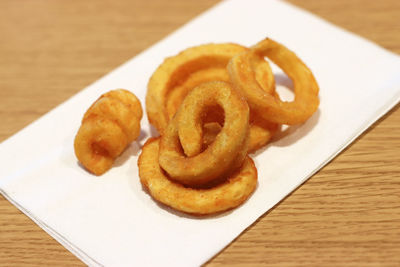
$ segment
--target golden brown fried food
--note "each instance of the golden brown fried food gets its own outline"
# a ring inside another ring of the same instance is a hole
[[[202,45],[186,49],[177,55],[166,59],[158,68],[154,73],[149,81],[146,99],[146,108],[149,121],[156,127],[160,134],[165,130],[166,126],[175,114],[187,94],[194,88],[202,83],[212,81],[222,81],[229,82],[230,80],[226,66],[231,58],[238,53],[242,53],[249,50],[247,48],[234,44],[226,43],[224,44],[210,44]],[[261,121],[251,116],[249,151],[253,152],[267,144],[278,128],[278,124],[270,122]],[[251,65],[254,70],[254,77],[261,85],[261,89],[268,94],[275,94],[275,86],[274,77],[268,62],[259,57],[254,57],[251,61]]]
[[[148,140],[144,146],[138,162],[140,179],[143,185],[155,199],[177,210],[194,214],[209,214],[227,210],[243,203],[255,189],[257,182],[257,172],[253,162],[247,155],[248,151],[253,152],[266,145],[282,124],[291,124],[302,123],[312,115],[319,106],[318,94],[319,88],[311,72],[297,56],[282,45],[267,38],[250,49],[233,44],[210,44],[190,48],[173,57],[167,58],[154,73],[149,82],[146,100],[148,118],[161,134],[160,138]],[[283,102],[275,90],[275,81],[269,63],[264,60],[265,56],[281,67],[294,82],[295,100],[291,102]]]
[[[153,124],[160,134],[162,135],[168,124],[171,115],[167,110],[167,102],[168,96],[176,87],[185,86],[186,81],[192,83],[188,79],[197,72],[207,72],[208,69],[218,69],[225,68],[232,57],[237,54],[245,51],[248,49],[237,44],[227,43],[221,44],[207,44],[189,48],[174,56],[167,58],[155,71],[149,81],[148,85],[148,89],[146,97],[146,109],[148,118],[151,124]],[[204,81],[202,74],[199,74],[200,80]],[[173,106],[177,109],[179,105]],[[186,89],[182,89],[185,93],[186,93]]]
[[[159,138],[155,139],[149,139],[142,148],[142,152],[139,158],[138,163],[140,180],[143,185],[149,192],[153,198],[168,206],[180,211],[197,215],[205,215],[225,211],[236,207],[245,202],[255,189],[257,185],[257,171],[253,162],[250,157],[246,157],[242,165],[238,171],[232,174],[223,182],[211,187],[199,189],[186,187],[169,179],[157,163],[158,162],[159,148]]]
[[[254,46],[248,51],[235,56],[229,61],[228,70],[232,84],[236,88],[242,92],[248,102],[252,112],[267,122],[271,122],[290,125],[303,123],[316,111],[319,105],[319,100],[318,96],[319,88],[317,83],[310,69],[291,51],[281,44],[267,38]],[[295,97],[294,101],[290,102],[281,101],[277,94],[266,94],[259,82],[255,78],[254,72],[257,71],[252,62],[255,58],[262,58],[267,57],[280,67],[293,81]]]
[[[241,165],[244,158],[247,154],[249,127],[249,108],[242,96],[227,83],[215,81],[201,84],[190,92],[184,100],[179,109],[176,115],[169,124],[161,138],[159,160],[160,165],[172,179],[188,186],[199,186],[225,175]],[[203,128],[205,112],[209,107],[220,106],[224,112],[224,124],[220,132],[216,136],[214,141],[203,151]]]
[[[257,114],[250,111],[250,121],[249,148],[247,152],[252,153],[266,146],[270,141],[274,135],[282,126],[279,124],[267,121],[261,119]]]
[[[229,76],[226,67],[214,68],[210,67],[193,73],[188,76],[186,80],[182,84],[171,89],[170,92],[167,96],[166,108],[170,119],[174,116],[187,94],[194,88],[203,83],[213,81],[222,81],[229,82]]]
[[[74,144],[74,148],[76,156],[82,165],[89,171],[97,175],[101,175],[111,168],[114,161],[133,140],[137,139],[140,133],[140,121],[143,114],[140,102],[134,94],[124,89],[113,90],[102,95],[99,99],[94,102],[84,115],[81,126],[75,138]]]

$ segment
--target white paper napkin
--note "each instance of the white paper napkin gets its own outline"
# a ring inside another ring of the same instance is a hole
[[[195,19],[160,42],[83,90],[78,94],[13,136],[0,145],[0,192],[40,226],[88,265],[123,266],[194,266],[202,264],[226,246],[247,227],[318,170],[400,100],[400,58],[366,40],[336,27],[310,14],[288,4],[276,1],[238,1],[223,2]],[[99,178],[89,174],[79,166],[73,152],[73,140],[84,112],[100,94],[111,89],[124,88],[131,90],[144,102],[147,82],[152,73],[165,57],[172,55],[190,46],[212,42],[234,42],[249,46],[268,36],[277,40],[296,52],[312,70],[320,86],[320,109],[304,126],[290,129],[290,134],[273,143],[255,157],[259,175],[259,184],[253,196],[242,206],[230,212],[214,217],[196,218],[173,211],[156,203],[142,188],[138,177],[137,160],[141,145],[150,135],[150,128],[146,117],[142,120],[143,133],[139,142],[131,145],[111,170]]]

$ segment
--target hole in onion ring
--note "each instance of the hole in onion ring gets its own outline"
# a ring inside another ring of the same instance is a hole
[[[292,80],[284,73],[283,72],[275,74],[276,90],[276,92],[281,100],[282,101],[290,102],[294,101],[295,97],[293,84]]]
[[[220,105],[216,104],[218,105],[209,106],[205,106],[203,109],[203,115],[202,113],[203,119],[202,117],[203,124],[212,122],[216,122],[220,124],[223,127],[225,119],[225,116],[223,108]]]

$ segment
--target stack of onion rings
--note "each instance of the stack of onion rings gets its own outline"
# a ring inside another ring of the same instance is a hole
[[[230,43],[220,44],[209,44],[188,48],[177,55],[166,59],[156,70],[149,81],[146,99],[146,109],[149,120],[159,132],[162,137],[149,139],[145,144],[138,161],[140,181],[155,199],[177,210],[194,214],[208,214],[224,211],[238,206],[246,200],[255,189],[257,182],[257,171],[252,160],[246,155],[266,145],[283,124],[290,125],[303,123],[312,116],[319,106],[319,88],[311,71],[294,53],[282,45],[270,39],[266,39],[249,48]],[[284,71],[293,82],[295,98],[293,102],[283,102],[276,91],[274,77],[269,64],[263,57],[268,58]]]
[[[191,91],[183,101],[176,114],[167,126],[160,138],[148,141],[144,146],[138,162],[140,180],[154,198],[163,203],[180,211],[197,214],[208,214],[223,211],[237,206],[244,202],[255,189],[257,182],[257,172],[251,159],[247,156],[249,127],[249,109],[246,102],[237,90],[233,89],[229,83],[215,81],[201,84]],[[216,106],[220,107],[225,115],[223,125],[210,144],[204,149],[203,144],[205,111]]]

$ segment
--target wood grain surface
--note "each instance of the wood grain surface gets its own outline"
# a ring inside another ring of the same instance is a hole
[[[234,265],[263,266],[400,266],[400,112],[398,104],[342,153],[289,196],[258,220],[220,253],[208,262],[207,266],[230,266]],[[72,1],[50,0],[0,0],[0,142],[8,138],[91,83],[161,39],[197,15],[216,4],[218,0],[194,1],[176,0],[116,1],[98,0]],[[0,195],[0,266],[82,266],[81,262]],[[346,1],[290,0],[295,4],[320,16],[348,30],[367,38],[400,55],[400,1],[394,0],[371,1],[351,0]]]

